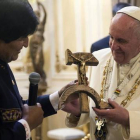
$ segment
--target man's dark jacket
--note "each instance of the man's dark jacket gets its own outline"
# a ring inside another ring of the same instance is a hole
[[[17,121],[22,118],[22,107],[24,103],[27,103],[27,101],[23,101],[19,93],[16,83],[15,79],[11,70],[8,64],[0,60],[0,140],[26,140],[26,135],[25,130],[22,124]],[[49,99],[49,95],[46,95],[38,97],[37,102],[40,102],[42,106],[44,113],[44,117],[46,117],[53,114],[56,114],[51,104]]]

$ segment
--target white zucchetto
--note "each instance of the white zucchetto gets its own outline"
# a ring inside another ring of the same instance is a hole
[[[134,18],[140,21],[140,8],[135,6],[130,6],[123,8],[116,12],[119,13],[123,13],[129,15],[129,16]]]

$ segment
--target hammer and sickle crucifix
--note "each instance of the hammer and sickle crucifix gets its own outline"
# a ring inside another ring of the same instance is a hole
[[[88,113],[89,111],[88,96],[92,98],[93,99],[95,103],[97,108],[105,109],[107,108],[111,108],[107,102],[102,101],[98,93],[93,89],[87,85],[86,74],[86,66],[97,66],[98,64],[98,60],[92,55],[94,54],[82,52],[74,53],[73,53],[68,49],[67,48],[65,56],[66,61],[66,65],[70,65],[75,64],[77,65],[78,85],[75,85],[71,86],[63,92],[60,98],[58,107],[60,108],[58,109],[62,108],[62,105],[65,104],[66,101],[68,97],[72,94],[79,94],[80,104],[80,109],[81,113]]]

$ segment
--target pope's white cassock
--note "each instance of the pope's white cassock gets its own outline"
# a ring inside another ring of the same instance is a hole
[[[140,54],[139,54],[132,59],[131,60],[128,64],[120,65],[115,62],[112,55],[110,48],[106,49],[105,49],[95,52],[94,55],[97,59],[99,62],[98,66],[91,67],[90,74],[90,84],[89,86],[93,88],[98,94],[100,94],[102,86],[101,85],[103,78],[103,72],[105,68],[106,65],[108,70],[108,71],[106,83],[104,86],[104,99],[106,99],[110,98],[114,100],[119,104],[128,96],[128,94],[133,88],[137,79],[140,77]],[[120,140],[129,139],[134,140],[138,139],[140,140],[140,85],[138,85],[135,93],[130,100],[126,103],[125,107],[129,112],[130,126],[130,130],[129,128],[125,128],[119,124],[107,121],[107,127],[108,131],[107,138],[106,140]],[[91,140],[95,140],[94,133],[96,128],[95,119],[96,115],[91,107],[95,106],[95,105],[92,99],[89,99],[89,103],[90,113],[88,114],[82,114],[79,120],[77,118],[73,118],[74,125],[71,121],[70,123],[70,118],[71,118],[68,114],[66,121],[67,126],[72,127],[78,126],[87,123],[85,122],[90,122],[90,132]],[[117,88],[121,88],[121,92],[118,96],[114,93]],[[107,63],[110,60],[109,66]]]
[[[99,62],[98,66],[91,67],[90,71],[89,80],[90,84],[89,86],[93,88],[99,95],[103,92],[103,97],[107,102],[108,98],[110,98],[127,109],[129,113],[129,117],[130,127],[126,128],[123,126],[119,124],[109,121],[107,121],[107,127],[108,133],[106,139],[107,140],[122,140],[126,139],[133,140],[140,140],[140,53],[130,60],[130,62],[126,64],[117,64],[112,55],[111,50],[109,47],[108,49],[104,49],[93,53],[93,54]],[[81,114],[80,118],[76,117],[71,114],[68,114],[66,120],[66,125],[70,127],[73,127],[81,125],[90,122],[90,138],[91,140],[95,140],[95,136],[94,135],[96,128],[95,119],[96,115],[92,108],[93,107],[95,106],[93,99],[89,99],[89,106],[90,110],[89,114]],[[140,21],[140,8],[134,6],[130,6],[122,9],[117,12],[123,13],[128,15],[137,20]],[[119,91],[119,95],[115,93]]]

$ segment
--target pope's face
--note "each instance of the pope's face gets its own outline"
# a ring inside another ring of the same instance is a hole
[[[137,55],[140,51],[140,38],[139,40],[138,35],[134,27],[135,27],[136,23],[135,19],[132,18],[127,15],[120,13],[118,14],[116,14],[116,15],[113,19],[111,24],[109,33],[110,35],[110,40],[109,44],[115,61],[120,64],[124,64],[129,63],[130,60]]]
[[[18,55],[23,47],[27,47],[28,45],[28,37],[24,38],[22,37],[9,43],[5,43],[4,41],[0,40],[0,59],[6,62],[10,62],[16,60],[18,57]]]

